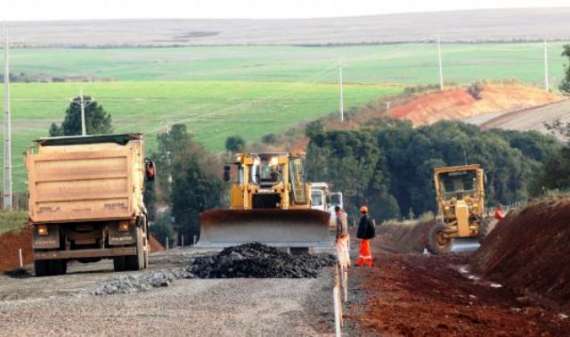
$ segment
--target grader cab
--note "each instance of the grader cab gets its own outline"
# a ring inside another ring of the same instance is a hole
[[[454,239],[465,238],[480,238],[486,234],[486,225],[484,217],[485,209],[484,171],[478,164],[461,166],[434,168],[434,180],[438,213],[435,224],[429,234],[428,249],[435,254],[443,254],[451,251]]]

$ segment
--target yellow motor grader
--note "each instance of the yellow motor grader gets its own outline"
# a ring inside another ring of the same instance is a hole
[[[231,181],[230,196],[230,209],[215,209],[206,211],[200,214],[200,234],[199,247],[227,247],[249,242],[258,242],[277,247],[304,249],[330,245],[330,241],[328,229],[329,213],[319,210],[311,209],[311,184],[304,181],[303,162],[303,155],[284,153],[242,153],[236,154],[232,164],[224,166],[224,180]]]
[[[480,238],[486,235],[487,225],[484,217],[485,211],[485,195],[484,184],[485,178],[483,169],[478,164],[470,165],[434,168],[434,180],[438,212],[435,225],[430,231],[428,239],[428,249],[434,254],[443,254],[450,251],[454,240],[460,238]]]

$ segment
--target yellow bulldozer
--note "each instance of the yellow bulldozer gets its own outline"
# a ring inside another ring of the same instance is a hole
[[[428,249],[434,254],[443,254],[451,251],[454,239],[480,238],[486,235],[485,204],[485,192],[484,187],[485,177],[483,169],[477,164],[460,166],[434,168],[434,180],[438,213],[435,224],[430,231],[428,239]]]
[[[304,180],[303,154],[277,153],[241,153],[235,155],[234,161],[224,167],[224,181],[231,181],[230,196],[230,209],[215,209],[206,211],[200,214],[200,223],[201,229],[198,247],[227,247],[249,242],[258,242],[272,246],[303,250],[331,245],[328,231],[329,213],[319,210],[311,209],[311,184]]]

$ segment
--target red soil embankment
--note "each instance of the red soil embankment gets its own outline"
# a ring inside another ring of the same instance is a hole
[[[564,307],[570,309],[570,264],[568,263],[570,255],[570,198],[558,198],[540,202],[529,206],[520,211],[509,214],[489,235],[483,243],[480,249],[473,257],[472,264],[477,271],[498,282],[505,284],[519,293],[532,297],[536,296]]]
[[[385,249],[402,253],[422,253],[427,245],[429,232],[434,224],[434,220],[429,220],[427,221],[417,221],[401,223],[386,223],[377,227],[377,231],[381,245]]]
[[[506,113],[515,110],[538,106],[561,100],[561,97],[538,88],[516,83],[500,84],[492,83],[481,85],[480,99],[476,99],[468,92],[467,88],[451,88],[442,92],[438,91],[418,95],[407,102],[390,109],[390,115],[395,118],[410,120],[415,125],[431,124],[441,120],[460,120],[485,114],[502,112]]]
[[[24,264],[32,263],[33,259],[31,241],[32,243],[32,230],[30,226],[26,226],[21,230],[8,232],[0,235],[0,272],[14,269],[19,267],[19,257],[18,250],[22,249]]]
[[[532,336],[555,337],[567,336],[570,329],[570,321],[560,316],[560,311],[541,307],[527,302],[520,302],[508,287],[495,288],[477,283],[460,274],[458,267],[468,263],[468,256],[462,255],[425,256],[421,254],[395,254],[385,251],[382,241],[377,238],[372,241],[375,264],[373,268],[360,267],[349,270],[350,293],[353,302],[348,307],[346,318],[351,330],[351,335],[359,336],[454,337],[511,337]],[[354,250],[359,246],[353,243]]]

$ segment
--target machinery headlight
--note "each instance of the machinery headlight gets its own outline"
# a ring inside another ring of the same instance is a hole
[[[129,231],[129,222],[120,222],[118,228],[119,231],[121,232],[125,232]]]
[[[37,228],[38,234],[41,236],[47,236],[48,234],[48,230],[47,225],[43,224],[39,224]]]

